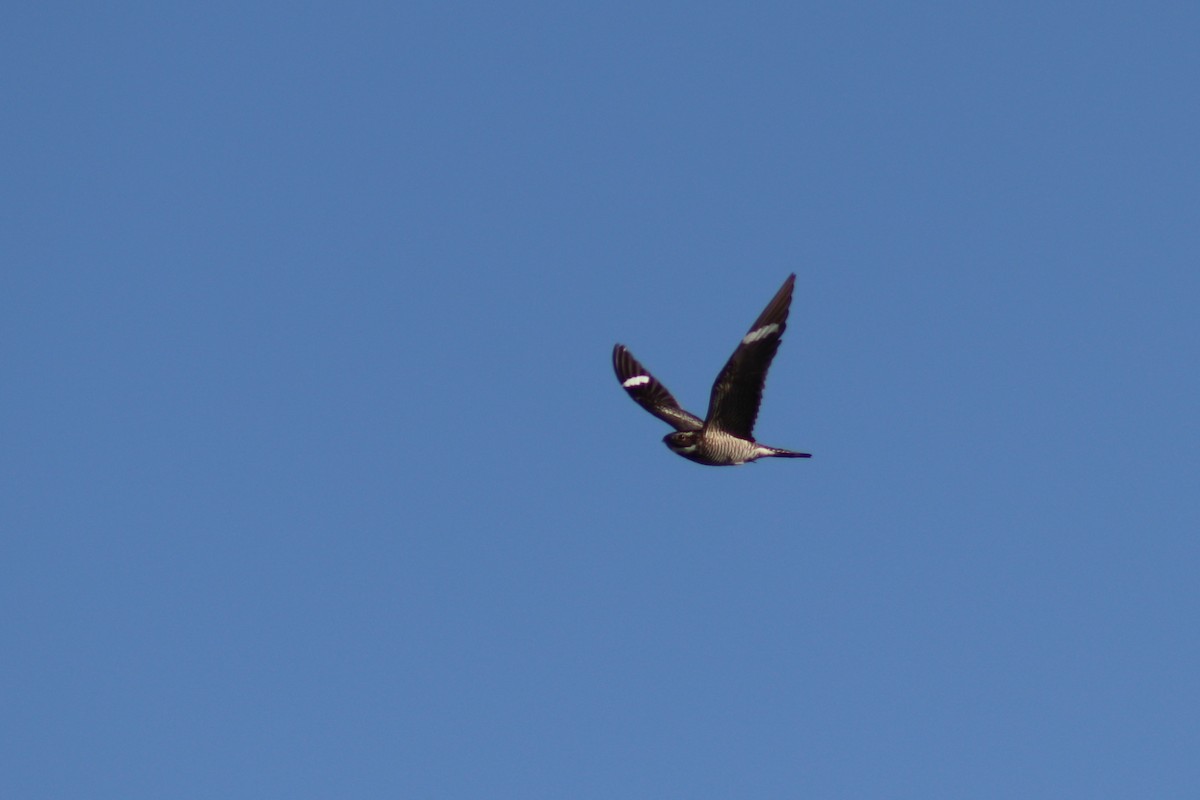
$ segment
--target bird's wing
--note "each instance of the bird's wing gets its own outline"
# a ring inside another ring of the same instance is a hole
[[[760,405],[767,372],[778,349],[786,326],[795,279],[793,273],[787,279],[744,337],[716,379],[712,389],[706,423],[712,427],[742,438],[751,438]]]
[[[669,391],[642,366],[623,345],[617,344],[613,350],[613,365],[616,375],[622,386],[633,400],[653,415],[666,422],[679,431],[691,431],[698,430],[704,425],[698,417],[681,408]]]

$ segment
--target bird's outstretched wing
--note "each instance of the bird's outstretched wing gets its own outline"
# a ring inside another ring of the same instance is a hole
[[[751,438],[760,405],[767,372],[778,349],[786,326],[795,279],[793,273],[787,279],[744,337],[718,376],[712,389],[706,423],[712,427],[742,438]]]
[[[681,408],[669,391],[642,366],[623,345],[617,344],[613,350],[613,364],[615,373],[622,386],[633,400],[653,415],[666,422],[679,431],[690,431],[699,430],[703,424],[699,418]]]

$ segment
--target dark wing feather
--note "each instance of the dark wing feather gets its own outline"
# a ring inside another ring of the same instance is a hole
[[[795,279],[794,273],[785,282],[751,327],[718,376],[712,389],[706,424],[739,437],[751,438],[760,405],[767,372],[778,349],[786,326]]]
[[[679,431],[690,431],[699,430],[703,423],[698,417],[682,409],[670,392],[635,359],[623,345],[617,344],[613,350],[613,364],[616,375],[623,387],[632,399],[653,415],[666,422]]]

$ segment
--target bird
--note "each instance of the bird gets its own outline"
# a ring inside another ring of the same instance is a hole
[[[676,429],[662,440],[671,451],[696,463],[713,466],[734,466],[765,458],[810,458],[812,454],[763,445],[752,436],[759,409],[767,373],[785,332],[795,280],[794,272],[785,281],[742,339],[713,384],[707,415],[703,420],[682,408],[671,393],[621,344],[615,344],[612,354],[613,367],[620,384],[632,399],[648,412]]]

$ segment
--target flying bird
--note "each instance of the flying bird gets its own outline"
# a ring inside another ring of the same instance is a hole
[[[716,466],[738,465],[766,457],[807,458],[812,454],[767,446],[755,441],[752,435],[760,405],[767,372],[778,349],[786,326],[795,279],[791,274],[745,335],[717,377],[712,388],[707,415],[703,420],[682,408],[668,390],[621,344],[614,345],[612,358],[616,376],[630,397],[647,411],[676,429],[662,440],[676,454],[700,464]]]

